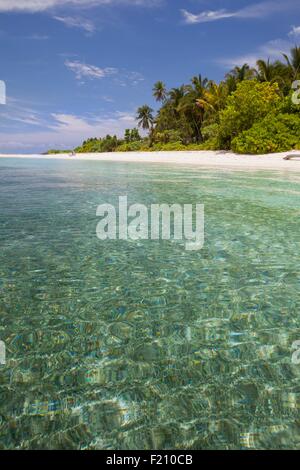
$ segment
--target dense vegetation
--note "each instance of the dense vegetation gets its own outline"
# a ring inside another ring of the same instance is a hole
[[[153,96],[161,106],[156,114],[147,104],[137,110],[137,125],[149,134],[146,138],[141,138],[137,129],[127,130],[123,139],[119,139],[115,136],[108,136],[102,139],[90,139],[75,151],[78,152],[147,151],[156,150],[210,150],[219,149],[254,154],[285,151],[300,147],[300,106],[292,104],[293,84],[300,77],[300,47],[296,47],[291,50],[290,56],[283,55],[283,60],[274,62],[259,60],[255,69],[246,64],[241,67],[236,67],[218,84],[201,76],[193,77],[190,84],[167,90],[163,82],[159,81],[154,85]]]
[[[46,152],[43,154],[48,155],[65,154],[71,153],[74,151],[70,150],[63,150],[51,149]]]

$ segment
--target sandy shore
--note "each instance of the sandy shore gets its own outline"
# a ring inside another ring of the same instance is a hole
[[[170,164],[195,165],[207,168],[232,169],[245,169],[258,170],[262,169],[269,170],[287,170],[300,171],[300,157],[289,161],[284,160],[285,156],[291,154],[300,154],[300,152],[289,152],[277,154],[261,155],[257,156],[249,155],[239,155],[228,152],[206,151],[199,151],[197,152],[139,152],[119,153],[79,154],[75,156],[69,156],[68,154],[46,155],[39,155],[9,154],[11,155],[0,154],[0,158],[31,158],[68,160],[69,161],[83,160],[113,162],[132,162],[147,163]]]

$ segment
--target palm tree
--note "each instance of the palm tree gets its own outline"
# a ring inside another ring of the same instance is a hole
[[[228,87],[230,93],[234,92],[236,90],[238,83],[239,83],[245,80],[252,79],[255,75],[255,71],[249,65],[245,63],[245,64],[241,66],[237,66],[229,72],[226,76],[226,83]]]
[[[262,82],[266,82],[266,81],[270,82],[273,80],[274,76],[274,65],[272,64],[271,63],[269,58],[267,62],[261,59],[257,61],[257,73],[258,79]]]
[[[185,93],[185,86],[183,85],[180,87],[171,89],[169,93],[170,101],[174,107],[175,108],[177,108],[181,99],[184,97]]]
[[[191,80],[191,82],[194,88],[194,90],[200,94],[202,94],[203,90],[204,89],[205,89],[209,86],[210,82],[207,78],[204,78],[204,80],[200,74],[198,76],[194,76]]]
[[[236,78],[232,75],[231,74],[227,74],[225,80],[226,85],[228,89],[228,93],[231,94],[236,91],[237,87],[237,82]]]
[[[254,70],[246,63],[245,64],[241,66],[242,67],[237,66],[232,70],[232,74],[237,80],[239,82],[252,78],[253,78],[254,74]]]
[[[177,108],[178,112],[183,114],[192,127],[194,140],[197,142],[201,142],[203,139],[201,129],[203,122],[205,110],[197,105],[197,100],[204,98],[205,91],[210,83],[205,77],[203,80],[201,75],[193,77],[191,81],[192,84],[185,87],[183,87],[184,93],[183,97],[181,99]]]
[[[257,61],[257,71],[256,71],[259,81],[264,82],[284,81],[286,77],[286,69],[285,65],[278,61],[271,63],[269,58],[268,61],[260,60]]]
[[[272,64],[269,58],[268,61],[260,60],[257,61],[257,69],[256,71],[257,77],[260,82],[264,82],[277,83],[283,95],[288,93],[291,84],[290,83],[289,75],[287,66],[281,62],[277,61]]]
[[[161,81],[159,81],[155,83],[153,90],[153,95],[157,102],[165,102],[167,97],[167,90],[165,84]]]
[[[196,101],[197,105],[202,109],[209,115],[218,116],[219,112],[224,108],[226,104],[226,100],[228,96],[229,92],[227,85],[223,81],[219,85],[214,82],[211,82],[208,89],[205,90],[202,98],[198,98]]]
[[[137,115],[136,119],[138,122],[139,127],[141,127],[145,130],[148,130],[153,128],[154,119],[153,114],[153,109],[148,106],[149,105],[145,105],[137,109]]]
[[[178,108],[181,101],[184,97],[186,92],[186,87],[183,85],[179,87],[171,89],[169,93],[169,99],[165,104],[162,109],[163,109],[167,107],[168,108],[170,112],[170,116],[172,116],[172,120],[177,121],[179,118],[179,112]]]
[[[293,47],[290,52],[290,57],[287,56],[289,55],[283,54],[283,55],[287,63],[288,68],[290,72],[292,80],[296,80],[300,72],[300,47],[298,46]]]

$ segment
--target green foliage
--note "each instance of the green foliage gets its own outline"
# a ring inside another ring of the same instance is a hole
[[[214,139],[216,140],[218,135],[219,127],[220,126],[216,123],[208,125],[202,128],[202,133],[204,140],[205,141]]]
[[[197,151],[210,150],[214,150],[215,148],[216,147],[212,148],[210,143],[208,141],[200,144],[194,143],[186,145],[180,142],[171,142],[166,144],[160,143],[155,144],[151,147],[151,151]]]
[[[159,82],[154,86],[155,98],[163,103],[157,114],[153,130],[150,134],[154,149],[160,146],[176,143],[175,148],[182,144],[186,148],[192,144],[200,145],[206,149],[231,149],[233,140],[243,132],[249,130],[257,122],[261,121],[268,114],[276,111],[280,113],[299,113],[299,108],[291,104],[291,88],[292,82],[296,77],[300,78],[300,48],[296,47],[291,50],[290,57],[285,57],[286,63],[278,60],[274,62],[261,60],[257,61],[257,68],[252,68],[247,64],[235,68],[218,84],[204,78],[200,75],[192,78],[191,84],[172,89],[167,93],[163,82]],[[164,94],[160,101],[160,93]],[[170,137],[172,131],[174,136]]]
[[[117,147],[119,143],[119,142],[116,136],[112,136],[108,135],[106,137],[102,139],[92,138],[87,140],[83,142],[82,146],[79,147],[75,149],[76,154],[77,153],[95,153],[100,152],[98,153],[107,152],[114,152]]]
[[[300,47],[295,46],[288,55],[284,55],[284,60],[271,61],[258,60],[255,69],[246,64],[235,68],[225,76],[224,80],[218,83],[198,75],[193,77],[188,83],[168,91],[163,81],[158,81],[153,87],[153,98],[161,105],[156,115],[151,107],[147,105],[141,106],[137,111],[136,119],[139,127],[148,131],[148,138],[141,138],[138,129],[127,129],[123,140],[109,135],[101,139],[97,138],[89,139],[76,149],[79,153],[125,151],[201,150],[232,149],[239,152],[257,153],[286,150],[300,147],[299,140],[295,138],[300,114],[300,106],[292,103],[292,83],[300,77]]]
[[[151,108],[147,105],[143,105],[142,107],[138,108],[137,113],[136,119],[138,123],[138,126],[145,130],[149,130],[153,127],[154,119],[153,113],[153,109]]]
[[[236,153],[257,154],[263,154],[275,152],[281,152],[288,151],[298,146],[300,142],[300,115],[280,114],[278,115],[272,114],[267,116],[262,120],[254,124],[251,129],[243,132],[232,141],[232,148]]]
[[[226,108],[220,114],[220,125],[218,135],[218,144],[221,149],[230,149],[232,140],[242,132],[251,128],[255,122],[259,121],[278,107],[280,101],[279,90],[277,83],[272,84],[268,82],[261,83],[255,80],[245,80],[238,84],[237,89],[233,94],[228,97]]]
[[[278,107],[279,113],[296,114],[300,115],[300,105],[293,103],[292,97],[295,90],[290,90],[287,96],[283,97]]]
[[[284,54],[283,55],[286,61],[288,73],[291,80],[292,81],[296,80],[299,76],[300,68],[300,47],[296,46],[290,50],[290,58],[288,55]]]
[[[171,129],[169,130],[165,130],[160,132],[156,132],[154,133],[153,138],[154,143],[162,143],[164,144],[176,142],[181,142],[182,144],[182,135],[180,131],[181,130],[173,129],[175,130]]]
[[[132,152],[147,151],[149,150],[149,146],[146,141],[142,140],[138,141],[125,143],[127,142],[125,142],[121,144],[116,148],[116,152]]]
[[[51,149],[46,152],[45,151],[45,155],[49,155],[64,154],[68,154],[72,153],[72,150],[59,150]]]
[[[166,102],[160,109],[156,118],[156,125],[153,134],[153,138],[154,142],[162,141],[164,143],[178,141],[188,143],[193,141],[193,129],[186,115],[176,108],[182,96],[180,90],[174,91],[173,89],[173,98]]]
[[[135,129],[127,129],[125,130],[125,134],[124,139],[126,143],[137,142],[141,140],[141,137],[139,133],[138,129],[134,128]]]
[[[153,91],[153,95],[157,102],[163,102],[166,100],[167,96],[167,92],[165,84],[161,81],[158,81],[154,86]]]
[[[151,149],[153,151],[181,151],[186,150],[186,146],[180,142],[176,142],[164,143],[160,142],[153,145]]]

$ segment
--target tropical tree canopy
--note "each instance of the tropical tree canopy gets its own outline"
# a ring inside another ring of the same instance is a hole
[[[153,95],[157,102],[163,102],[166,100],[167,96],[167,90],[165,85],[162,81],[158,81],[154,86],[153,91]]]
[[[145,149],[149,150],[178,149],[230,149],[252,153],[262,151],[282,151],[300,147],[300,136],[298,132],[300,121],[300,106],[292,101],[296,81],[300,79],[300,46],[294,46],[289,54],[283,55],[282,60],[258,59],[255,69],[248,64],[235,66],[219,84],[200,74],[193,76],[189,83],[168,89],[163,81],[157,81],[153,87],[153,97],[159,109],[155,112],[150,106],[146,104],[138,108],[136,118],[139,127],[148,132],[148,136],[142,138],[137,129],[127,130],[123,139],[119,139],[115,136],[108,136],[103,139],[90,139],[83,144],[84,149],[91,151],[113,151],[117,148],[125,151]],[[277,133],[281,135],[277,138],[273,138]]]
[[[139,127],[141,127],[145,130],[149,130],[153,126],[154,120],[153,113],[153,109],[148,106],[149,105],[145,105],[137,109],[137,119]]]

